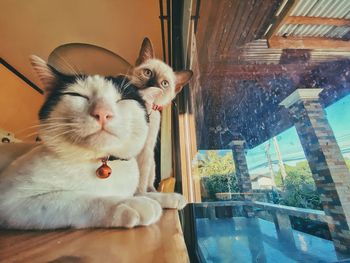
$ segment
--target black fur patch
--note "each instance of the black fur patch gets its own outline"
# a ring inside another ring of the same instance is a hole
[[[144,101],[139,92],[139,90],[135,85],[131,84],[129,79],[125,76],[121,75],[120,76],[114,77],[106,77],[106,79],[112,81],[115,86],[120,94],[122,95],[122,99],[130,99],[135,100],[140,104],[143,109],[144,107],[145,113],[146,121],[149,122],[149,116],[147,113],[145,101]]]
[[[67,88],[67,86],[74,83],[78,78],[83,79],[87,77],[82,75],[75,76],[62,74],[50,66],[51,70],[55,74],[56,78],[56,82],[55,87],[52,88],[52,92],[49,94],[39,112],[39,119],[42,120],[49,118],[50,114],[59,101],[63,91]]]
[[[157,87],[157,81],[156,77],[153,77],[149,79],[145,85],[146,89],[148,87]]]
[[[39,112],[39,119],[42,120],[49,118],[50,114],[59,101],[64,92],[68,86],[76,82],[77,79],[82,79],[84,80],[87,76],[82,75],[76,76],[65,75],[52,68],[51,68],[54,73],[56,77],[57,82],[51,93],[48,96],[46,100],[41,108]],[[122,95],[122,99],[129,99],[136,100],[141,106],[145,111],[145,117],[147,122],[149,122],[149,117],[147,113],[145,102],[142,98],[137,88],[132,84],[129,81],[125,76],[118,76],[116,77],[105,77],[106,80],[112,81],[112,82],[118,91]]]

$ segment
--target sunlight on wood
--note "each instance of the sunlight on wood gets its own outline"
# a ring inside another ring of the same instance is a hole
[[[75,230],[37,231],[13,231],[1,230],[0,239],[0,262],[146,262],[157,262],[161,263],[166,262],[172,262],[176,263],[189,262],[186,246],[185,245],[177,211],[175,210],[166,210],[157,224],[146,227],[138,227],[130,230],[122,229],[97,229]]]

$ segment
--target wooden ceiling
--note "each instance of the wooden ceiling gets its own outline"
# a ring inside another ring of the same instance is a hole
[[[350,51],[350,21],[350,1],[345,0],[329,0],[323,1],[315,0],[311,1],[301,0],[290,0],[286,2],[284,9],[276,16],[275,21],[267,33],[266,37],[271,48],[298,49],[324,49],[328,48],[333,49]]]
[[[197,118],[197,126],[201,128],[197,133],[200,149],[214,149],[227,148],[233,134],[240,133],[247,141],[248,147],[253,147],[281,132],[292,125],[286,110],[279,106],[280,102],[298,87],[315,87],[326,88],[322,94],[325,104],[330,104],[350,92],[350,50],[349,45],[350,1],[336,0],[245,0],[207,0],[201,2],[200,16],[196,38],[200,76],[199,81],[202,97],[194,101],[195,109],[203,118]],[[331,26],[328,30],[317,27],[322,25]],[[341,9],[331,1],[336,1],[343,8]],[[307,17],[310,13],[319,17]],[[282,37],[283,45],[277,43]],[[317,37],[311,38],[312,33]]]
[[[250,42],[263,36],[275,12],[283,0],[267,0],[263,1],[251,0],[207,0],[201,2],[201,9],[197,35],[198,50],[202,58],[201,65],[204,70],[207,65],[210,66],[216,62],[221,64],[226,63],[231,63],[239,58],[238,48]]]

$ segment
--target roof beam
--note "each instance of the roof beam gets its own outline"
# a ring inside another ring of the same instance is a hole
[[[290,16],[285,18],[284,23],[287,24],[294,24],[313,25],[322,25],[341,26],[350,26],[350,19],[327,18],[323,17],[319,17],[299,16]]]
[[[294,64],[286,64],[282,65],[278,64],[265,64],[243,65],[217,65],[213,71],[203,72],[202,71],[201,76],[202,80],[205,79],[204,83],[209,82],[216,81],[223,82],[227,79],[232,79],[238,80],[263,78],[268,76],[286,74],[286,75],[301,74],[309,69],[312,65],[308,63],[296,63]]]
[[[285,20],[294,9],[299,2],[301,0],[291,0],[287,2],[280,14],[276,17],[275,16],[275,20],[273,24],[266,34],[266,38],[268,39],[274,35],[280,28],[284,23],[285,25]]]
[[[350,51],[350,42],[348,41],[333,39],[328,38],[312,37],[293,37],[291,36],[287,37],[283,37],[273,36],[268,39],[268,44],[269,48],[292,49],[332,49],[339,50]]]

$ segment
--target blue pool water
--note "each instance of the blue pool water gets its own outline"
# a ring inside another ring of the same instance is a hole
[[[294,230],[291,230],[289,236],[281,236],[273,223],[262,219],[256,218],[234,217],[235,218],[217,219],[200,218],[196,219],[198,244],[199,249],[203,262],[217,263],[221,262],[228,263],[262,262],[273,263],[306,262],[349,262],[346,256],[337,254],[331,241],[327,240]]]

